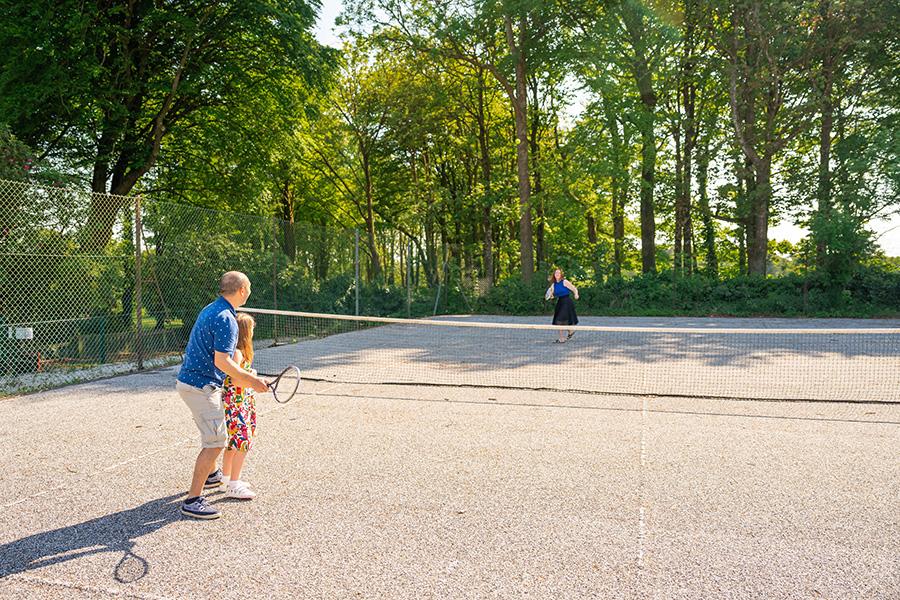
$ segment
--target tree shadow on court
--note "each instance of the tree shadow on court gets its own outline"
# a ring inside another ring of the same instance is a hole
[[[0,546],[0,578],[102,553],[123,553],[114,570],[113,577],[118,583],[132,583],[144,577],[149,572],[149,565],[145,559],[134,553],[136,539],[156,531],[181,518],[178,507],[184,495],[176,494],[153,500],[139,506],[73,525],[28,536]]]

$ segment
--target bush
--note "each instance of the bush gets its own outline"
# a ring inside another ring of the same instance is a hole
[[[787,317],[810,316],[830,317],[841,316],[900,316],[900,273],[878,269],[870,269],[856,274],[845,283],[825,273],[812,273],[808,275],[788,274],[778,277],[741,276],[726,280],[714,280],[702,275],[674,279],[671,273],[647,274],[628,279],[613,277],[602,283],[578,287],[581,297],[578,307],[580,314],[661,316],[670,315],[701,316],[778,316]],[[500,314],[545,314],[552,309],[552,303],[543,302],[544,281],[536,277],[531,284],[525,284],[520,278],[512,277],[502,281],[477,303],[477,312]]]
[[[521,277],[510,277],[501,281],[477,301],[474,308],[479,312],[498,314],[539,314],[546,313],[548,309],[548,304],[543,298],[548,285],[545,279],[535,275],[530,283],[526,283]]]

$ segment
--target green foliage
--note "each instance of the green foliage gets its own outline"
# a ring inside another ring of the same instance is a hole
[[[580,315],[648,316],[817,317],[900,317],[900,272],[872,268],[858,271],[845,282],[835,281],[826,276],[789,274],[779,278],[744,276],[718,281],[699,275],[675,279],[670,273],[641,275],[630,279],[611,277],[601,284],[579,285],[580,297],[576,304]],[[544,301],[545,282],[536,278],[529,285],[517,277],[509,277],[500,282],[483,296],[463,295],[452,291],[438,302],[438,314],[460,314],[551,315],[554,301]],[[292,309],[354,314],[355,298],[352,277],[344,277],[321,284],[296,278],[278,291],[286,306]],[[406,287],[364,284],[360,291],[361,314],[406,317]],[[431,316],[438,288],[414,289],[410,315],[414,317]]]
[[[13,180],[24,180],[34,167],[35,160],[33,151],[25,144],[19,141],[9,130],[7,125],[0,123],[0,179]]]
[[[196,160],[200,168],[212,142],[223,172],[259,155],[252,151],[273,142],[270,132],[283,132],[308,110],[310,95],[323,89],[335,62],[334,52],[315,43],[310,33],[316,19],[312,3],[294,0],[252,0],[225,4],[194,0],[172,3],[146,2],[116,3],[50,2],[43,0],[26,3],[0,0],[0,110],[21,140],[70,168],[90,172],[94,191],[127,194],[154,166],[160,156],[175,164]]]
[[[546,312],[548,304],[543,298],[548,285],[546,280],[537,276],[529,283],[524,282],[520,277],[510,277],[500,282],[490,290],[490,292],[478,300],[477,308],[479,312],[503,314],[538,314]]]
[[[611,278],[604,284],[582,287],[579,308],[581,314],[612,315],[768,316],[790,317],[809,316],[827,317],[848,316],[900,316],[900,274],[877,269],[856,272],[846,283],[817,273],[806,277],[796,274],[790,274],[777,278],[763,278],[755,276],[742,276],[720,281],[701,276],[673,278],[670,273],[640,276],[630,280]]]
[[[272,302],[272,271],[276,271],[279,307],[353,313],[352,226],[361,228],[362,312],[405,315],[409,247],[414,253],[413,315],[431,313],[446,256],[451,274],[436,303],[442,312],[542,313],[543,270],[556,263],[587,290],[582,305],[590,311],[794,314],[891,308],[885,297],[897,262],[879,254],[868,226],[873,219],[897,211],[900,184],[894,13],[886,0],[851,0],[820,16],[817,1],[704,0],[688,4],[632,0],[610,3],[589,0],[447,3],[406,0],[350,0],[344,21],[350,24],[339,70],[337,52],[320,47],[311,37],[316,2],[287,0],[118,4],[0,0],[0,111],[12,130],[0,126],[0,177],[32,180],[52,173],[48,162],[102,189],[142,171],[136,188],[167,209],[147,214],[146,265],[160,286],[144,294],[157,328],[189,322],[196,308],[215,294],[215,277],[236,266],[252,274],[256,305]],[[797,245],[768,240],[768,279],[747,279],[747,236],[755,179],[753,155],[736,143],[729,65],[738,65],[740,115],[752,148],[774,151],[770,223],[794,220],[810,229],[810,237]],[[508,25],[525,52],[531,206],[538,270],[533,287],[520,282],[520,203],[515,132],[516,52],[506,35]],[[673,278],[680,154],[688,132],[684,90],[687,83],[697,91],[690,202],[696,270],[709,276]],[[657,276],[639,276],[643,132],[653,141]],[[91,303],[129,323],[128,268],[76,268],[79,276],[100,281],[90,292]],[[119,234],[118,201],[97,195],[93,212],[70,220],[83,227],[101,212],[109,233],[91,253],[132,253]],[[827,99],[834,109],[828,194],[818,190],[821,115]],[[46,248],[71,254],[79,250],[79,235],[52,222],[41,231]],[[16,221],[24,199],[17,197],[0,212],[0,230]],[[824,96],[824,60],[837,60],[830,100]],[[151,134],[167,100],[172,101],[158,145]],[[255,216],[184,212],[175,205],[199,206]],[[783,96],[771,116],[762,105],[776,91]],[[702,235],[710,232],[715,274]],[[573,90],[578,89],[580,114],[571,114]],[[42,224],[43,212],[26,215]]]

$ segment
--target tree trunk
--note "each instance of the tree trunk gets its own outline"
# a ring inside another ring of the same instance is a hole
[[[327,280],[330,264],[330,244],[329,233],[327,227],[327,221],[322,217],[315,234],[320,240],[315,250],[315,254],[317,266],[316,271],[318,280],[323,281]]]
[[[433,191],[433,186],[429,184],[428,178],[432,168],[432,161],[430,153],[426,151],[422,153],[423,169],[425,180],[425,198],[426,208],[423,227],[425,241],[424,256],[420,257],[427,286],[432,287],[437,284],[437,264],[438,260],[436,247],[434,198]]]
[[[704,228],[703,236],[707,274],[714,279],[718,279],[718,263],[715,244],[715,228],[708,197],[708,173],[709,157],[708,140],[705,140],[698,155],[697,174],[700,210]]]
[[[822,59],[822,84],[820,108],[821,118],[819,133],[819,158],[817,192],[818,216],[818,229],[832,217],[830,154],[834,116],[833,97],[833,85],[835,74],[833,44],[830,19],[830,0],[820,0],[820,17],[824,25],[825,46]],[[816,265],[821,268],[825,266],[828,249],[828,241],[821,231],[816,231]]]
[[[624,124],[620,135],[620,123],[619,118],[608,97],[604,93],[603,104],[607,129],[610,136],[612,151],[614,156],[615,166],[611,175],[611,216],[613,227],[613,241],[614,249],[613,274],[621,277],[624,258],[624,217],[630,178],[628,174],[629,164],[629,158],[624,151],[626,133]]]
[[[642,152],[640,202],[642,253],[642,273],[656,273],[655,220],[655,214],[653,201],[654,189],[656,153],[655,140],[652,123],[652,113],[647,115],[650,120],[650,125],[644,125],[641,133],[642,145]]]
[[[478,125],[478,139],[482,179],[485,192],[483,202],[481,221],[483,240],[482,252],[483,270],[481,276],[483,286],[482,291],[486,292],[493,286],[494,276],[493,243],[493,232],[491,215],[492,195],[492,178],[489,143],[484,101],[484,83],[482,74],[479,70],[478,85],[478,101],[476,118]]]
[[[540,114],[538,108],[538,86],[537,77],[532,77],[530,82],[532,95],[532,106],[530,124],[531,132],[530,139],[531,161],[531,170],[534,182],[532,199],[536,201],[535,207],[536,211],[536,264],[539,269],[546,262],[545,247],[545,227],[544,200],[542,194],[542,187],[540,165],[540,151],[538,143],[540,132]]]
[[[290,188],[290,181],[286,178],[282,187],[280,198],[280,221],[281,237],[280,244],[286,256],[293,262],[296,258],[296,238],[293,199],[293,193]]]
[[[655,110],[657,99],[652,84],[652,74],[647,57],[644,22],[642,8],[635,4],[635,0],[625,0],[621,5],[621,14],[634,51],[634,57],[632,67],[642,105],[639,118],[642,148],[640,203],[642,251],[642,269],[644,273],[656,272],[655,222],[654,199],[656,153],[655,124]]]
[[[613,190],[612,205],[612,213],[614,256],[614,260],[613,271],[616,276],[621,276],[624,259],[624,216],[625,192],[620,188],[614,186]]]
[[[598,238],[597,233],[596,222],[592,211],[589,209],[586,213],[587,231],[591,260],[594,273],[594,279],[596,283],[602,283],[603,279],[603,273],[598,258],[597,252]]]
[[[683,262],[684,221],[684,189],[682,144],[681,133],[681,124],[677,123],[674,129],[675,159],[675,220],[674,237],[673,260],[673,272],[676,277],[682,276]]]
[[[115,142],[115,132],[112,125],[106,126],[97,143],[96,155],[92,171],[91,189],[92,193],[88,215],[84,227],[80,233],[82,251],[89,254],[100,254],[111,239],[116,217],[123,206],[122,199],[110,196],[108,190],[110,174],[110,163]],[[104,118],[109,119],[107,114]]]
[[[522,44],[526,26],[524,17],[519,20],[519,35],[517,40],[513,31],[511,16],[507,15],[505,19],[506,35],[509,48],[514,60],[515,70],[515,93],[513,99],[517,145],[517,171],[520,206],[519,225],[520,257],[522,276],[526,282],[530,282],[534,272],[534,254],[532,228],[530,175],[529,170],[529,154],[527,120],[528,115],[527,80],[527,66],[525,52]]]
[[[771,194],[771,157],[765,155],[760,164],[755,165],[756,177],[754,190],[750,197],[750,205],[751,209],[750,218],[751,228],[748,240],[748,272],[752,275],[766,275],[768,242],[767,234],[770,198]]]
[[[684,49],[682,65],[682,81],[681,100],[684,111],[684,139],[682,163],[683,168],[681,190],[682,227],[683,237],[683,259],[682,266],[684,275],[692,275],[694,261],[693,250],[692,195],[692,175],[693,153],[696,141],[696,126],[695,113],[696,99],[695,62],[695,45],[696,13],[695,0],[685,0],[684,35]]]
[[[363,152],[362,156],[365,185],[366,208],[365,217],[367,240],[371,263],[371,271],[370,280],[380,280],[382,276],[382,269],[379,254],[376,244],[374,222],[374,210],[372,178],[368,154]]]

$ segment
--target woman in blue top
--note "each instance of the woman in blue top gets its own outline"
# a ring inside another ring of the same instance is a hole
[[[547,291],[547,300],[556,296],[557,300],[553,320],[553,325],[578,325],[578,319],[571,295],[577,300],[579,296],[578,289],[565,278],[562,270],[558,268],[553,271],[549,277],[550,286]],[[566,336],[565,330],[559,330],[559,339],[554,343],[564,343],[575,334],[571,329]]]

